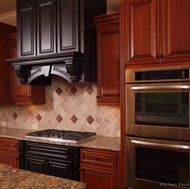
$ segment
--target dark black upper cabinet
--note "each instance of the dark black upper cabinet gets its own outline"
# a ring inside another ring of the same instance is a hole
[[[85,81],[92,82],[96,81],[96,32],[94,23],[92,17],[107,13],[107,0],[23,0],[17,0],[17,23],[18,47],[17,58],[8,60],[13,64],[18,77],[23,84],[36,79],[38,77],[50,75],[48,73],[61,76],[65,78],[69,76],[68,80],[81,82]]]

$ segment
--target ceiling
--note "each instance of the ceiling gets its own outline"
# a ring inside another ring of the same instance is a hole
[[[16,0],[0,0],[0,14],[2,14],[16,10]]]

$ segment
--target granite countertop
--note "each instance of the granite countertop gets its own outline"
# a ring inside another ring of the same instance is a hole
[[[16,169],[8,165],[0,164],[0,188],[3,189],[84,189],[86,188],[86,184],[81,182],[74,181],[62,178],[47,175],[28,171],[19,169]]]
[[[120,151],[120,137],[108,137],[96,135],[95,137],[88,139],[83,140],[76,143],[59,142],[53,141],[44,140],[28,138],[24,136],[27,134],[25,133],[32,132],[35,130],[20,129],[12,128],[0,127],[0,137],[13,138],[20,140],[23,140],[37,142],[41,142],[55,144],[62,145],[79,147],[83,147],[108,150],[116,151]]]

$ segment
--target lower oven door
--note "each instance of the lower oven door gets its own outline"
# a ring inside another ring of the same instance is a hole
[[[190,150],[190,143],[186,142],[172,141],[153,139],[132,137],[126,137],[127,147],[127,179],[127,187],[131,189],[185,189],[190,188],[190,176],[189,172],[190,164],[189,154]]]

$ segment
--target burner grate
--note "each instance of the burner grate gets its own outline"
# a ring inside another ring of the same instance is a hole
[[[86,132],[74,131],[60,130],[50,129],[46,129],[48,130],[43,130],[31,132],[26,134],[26,137],[37,138],[41,139],[39,138],[54,140],[60,140],[77,141],[86,138],[91,137],[96,135],[96,133],[94,132]]]

